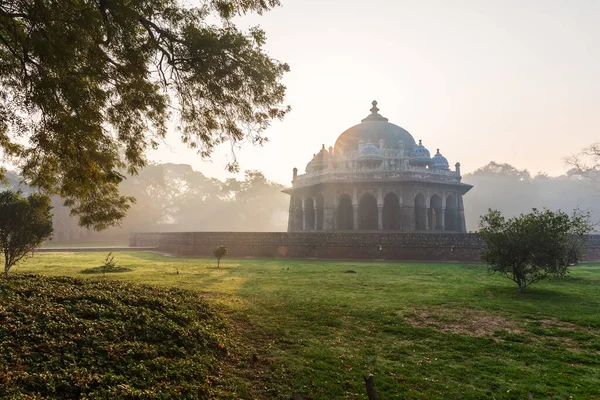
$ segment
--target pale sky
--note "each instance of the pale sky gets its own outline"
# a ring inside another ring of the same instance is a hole
[[[600,139],[600,1],[596,0],[495,0],[476,1],[390,0],[282,0],[283,6],[260,16],[245,17],[239,21],[243,25],[260,25],[267,33],[267,51],[274,58],[288,63],[292,70],[283,78],[287,88],[287,102],[293,109],[283,122],[276,122],[265,133],[272,140],[263,147],[243,146],[237,153],[242,169],[258,169],[271,179],[289,186],[294,166],[303,173],[306,165],[322,145],[332,146],[339,135],[368,115],[372,100],[378,100],[381,115],[407,130],[433,153],[438,147],[451,164],[461,161],[463,174],[493,161],[506,162],[534,173],[541,171],[557,176],[567,170],[562,159]],[[221,147],[208,162],[179,143],[178,135],[173,133],[159,150],[148,155],[153,161],[186,163],[209,176],[224,178],[232,176],[225,171],[229,147]]]

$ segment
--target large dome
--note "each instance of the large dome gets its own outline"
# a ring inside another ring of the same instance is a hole
[[[357,151],[360,140],[366,143],[378,143],[383,138],[386,148],[399,149],[399,141],[403,141],[405,150],[409,155],[415,145],[415,140],[409,132],[398,126],[388,122],[388,119],[383,117],[378,112],[377,103],[375,100],[372,104],[371,113],[368,117],[362,120],[361,123],[352,127],[341,134],[336,141],[335,146],[335,152],[347,153],[351,151]]]

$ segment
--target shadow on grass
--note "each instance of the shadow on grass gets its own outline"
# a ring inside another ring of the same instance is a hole
[[[91,268],[85,269],[80,272],[82,274],[95,274],[114,273],[118,273],[129,272],[133,271],[132,269],[125,267],[103,268],[105,267],[95,267]]]
[[[126,254],[131,257],[146,261],[154,261],[152,262],[161,261],[172,261],[176,258],[180,262],[181,258],[178,257],[166,256],[164,254],[151,252],[131,252]]]
[[[489,295],[491,294],[496,298],[503,298],[517,301],[521,299],[536,302],[550,303],[557,302],[561,304],[580,304],[582,300],[582,296],[571,292],[566,292],[557,288],[540,287],[532,286],[521,292],[518,289],[516,285],[500,287],[498,286],[487,286],[479,288],[475,291]]]

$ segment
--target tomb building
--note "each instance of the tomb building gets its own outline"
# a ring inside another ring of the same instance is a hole
[[[380,114],[375,100],[369,115],[358,124],[343,132],[337,139],[334,146],[327,149],[324,144],[307,165],[304,174],[298,174],[298,170],[294,168],[292,186],[283,191],[290,195],[288,231],[388,231],[411,232],[466,232],[463,197],[473,186],[461,182],[460,162],[451,170],[447,159],[437,150],[433,156],[420,139],[418,144],[408,131],[390,122]]]

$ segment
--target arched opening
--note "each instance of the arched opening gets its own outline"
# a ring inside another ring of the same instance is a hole
[[[315,228],[315,211],[314,202],[313,198],[306,198],[305,201],[305,205],[304,209],[305,215],[305,230],[314,230]]]
[[[360,200],[358,212],[359,216],[359,230],[378,230],[378,215],[377,200],[373,195],[369,194],[364,194]]]
[[[419,231],[423,231],[427,229],[427,213],[426,202],[425,198],[423,194],[420,193],[415,196],[415,230]]]
[[[303,228],[303,218],[302,201],[298,197],[294,197],[292,207],[292,231],[301,231]]]
[[[430,230],[443,230],[443,226],[444,218],[442,206],[442,201],[441,197],[437,195],[433,195],[430,200]]]
[[[337,225],[336,225],[338,230],[353,230],[353,208],[352,201],[349,195],[345,194],[340,197],[338,202],[336,219]]]
[[[318,230],[323,230],[324,207],[324,198],[323,194],[319,193],[316,199],[316,225],[315,229]]]
[[[399,230],[401,225],[400,224],[400,207],[399,200],[398,196],[394,193],[389,193],[384,197],[383,218],[383,230]]]
[[[445,218],[445,231],[457,231],[457,204],[456,197],[452,194],[447,197],[446,201]]]

